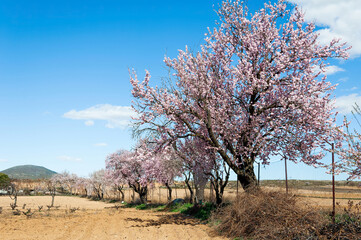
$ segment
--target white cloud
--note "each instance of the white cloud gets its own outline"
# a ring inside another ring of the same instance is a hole
[[[6,159],[0,159],[0,162],[8,162],[8,160]]]
[[[353,87],[351,88],[345,89],[341,89],[342,92],[350,92],[358,90],[358,87]]]
[[[341,114],[349,114],[353,110],[353,106],[354,106],[356,102],[359,105],[361,105],[361,96],[355,93],[349,95],[343,96],[336,98],[336,102],[335,107],[336,105],[336,110]]]
[[[107,146],[109,144],[105,143],[97,143],[95,144],[94,145],[94,146],[101,147]]]
[[[339,72],[345,71],[345,70],[337,66],[333,65],[325,67],[322,74],[327,75],[328,75],[328,76],[336,73]],[[312,69],[316,72],[319,72],[320,70],[321,69],[317,66]]]
[[[344,77],[342,78],[341,78],[337,81],[342,82],[346,82],[350,79],[348,77]]]
[[[326,67],[325,73],[323,74],[327,75],[331,75],[336,73],[339,72],[345,71],[345,70],[337,66],[333,65]]]
[[[85,125],[88,126],[93,126],[94,125],[94,121],[90,120],[86,120],[88,121],[85,121]]]
[[[62,156],[58,156],[57,159],[64,161],[78,162],[83,161],[81,160],[83,159],[74,157],[63,155]]]
[[[71,119],[82,120],[86,120],[85,125],[90,126],[94,125],[94,120],[102,120],[107,121],[105,126],[109,128],[123,128],[128,127],[132,116],[136,115],[130,106],[115,106],[108,104],[99,104],[83,110],[76,111],[78,110],[72,110],[64,114],[63,117]]]
[[[288,1],[300,5],[305,12],[305,17],[306,21],[314,21],[316,25],[324,28],[318,31],[320,35],[319,40],[322,44],[329,43],[334,38],[341,38],[342,42],[346,42],[353,47],[349,52],[352,58],[361,55],[361,7],[360,0],[290,0]]]

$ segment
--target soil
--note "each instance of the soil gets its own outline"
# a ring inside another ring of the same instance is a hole
[[[0,217],[0,239],[15,240],[23,240],[42,239],[46,240],[65,239],[110,239],[181,239],[226,239],[216,234],[212,228],[202,222],[177,213],[157,212],[150,210],[138,210],[131,208],[122,208],[116,209],[115,206],[122,205],[89,200],[85,198],[69,196],[55,196],[55,207],[48,210],[47,205],[51,204],[51,196],[19,196],[17,204],[21,215],[14,215],[9,204],[14,202],[7,196],[0,196],[0,206],[2,210]],[[313,189],[290,189],[290,194],[295,194],[307,204],[328,210],[332,210],[332,193]],[[361,192],[348,188],[344,191],[336,191],[337,204],[336,211],[341,211],[346,206],[350,198],[357,204],[361,199]],[[154,189],[149,192],[148,198],[152,203],[165,202],[167,198],[167,189]],[[190,195],[183,189],[174,189],[172,198],[186,198]],[[233,189],[226,189],[225,194],[225,200],[228,201],[236,198],[237,191]],[[130,190],[125,190],[125,200],[130,202],[134,193]],[[263,187],[271,191],[285,191],[285,188],[273,187]],[[215,197],[206,189],[205,194],[207,200]],[[24,213],[30,208],[34,214],[28,218]],[[39,213],[39,206],[43,207]]]
[[[94,239],[110,240],[117,239],[167,239],[171,240],[176,239],[226,239],[215,235],[210,227],[199,221],[181,214],[164,212],[157,212],[149,210],[138,210],[131,208],[120,208],[116,209],[113,204],[96,201],[91,201],[85,198],[56,196],[55,201],[55,205],[60,207],[48,210],[45,205],[51,203],[51,197],[47,196],[30,196],[32,197],[18,196],[18,205],[22,215],[14,215],[10,207],[11,201],[9,197],[0,197],[0,205],[3,209],[0,220],[0,233],[1,239],[14,240],[36,240],[41,239],[45,240],[66,239],[85,239],[89,240]],[[26,212],[29,207],[34,213],[30,218],[21,212]],[[44,205],[44,207],[39,213],[38,206]],[[21,209],[24,203],[26,203],[25,209]]]

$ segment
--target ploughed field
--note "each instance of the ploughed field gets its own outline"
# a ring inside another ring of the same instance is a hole
[[[138,210],[134,208],[117,208],[121,203],[108,203],[101,201],[95,201],[75,196],[55,196],[55,207],[48,210],[47,205],[51,204],[51,196],[18,196],[18,203],[19,215],[14,215],[9,204],[14,202],[7,196],[0,196],[0,206],[2,210],[0,217],[0,233],[1,239],[43,239],[47,240],[52,239],[226,239],[216,234],[212,228],[199,220],[177,213],[163,212],[148,210]],[[332,198],[331,185],[327,182],[323,184],[291,183],[290,194],[294,194],[317,208],[332,209]],[[361,202],[361,187],[357,186],[338,185],[336,189],[336,195],[337,209],[342,210],[350,199],[356,203]],[[167,190],[163,188],[156,188],[148,193],[148,198],[152,203],[165,202],[167,198]],[[283,182],[276,182],[268,183],[264,182],[262,188],[266,191],[284,191]],[[225,193],[225,201],[232,201],[236,196],[237,190],[232,181]],[[172,198],[186,198],[190,195],[186,190],[177,188],[172,191]],[[205,189],[205,200],[211,200],[214,196],[210,188]],[[125,201],[130,202],[134,193],[130,190],[125,190]],[[30,207],[33,214],[29,217],[24,214]],[[117,197],[111,194],[106,197]],[[243,192],[239,189],[239,195]]]
[[[18,215],[14,215],[9,205],[12,202],[9,197],[3,196],[0,199],[0,207],[4,207],[1,215],[0,213],[0,233],[1,239],[11,240],[16,239],[22,240],[41,239],[47,240],[54,239],[110,239],[196,239],[225,239],[211,234],[211,228],[197,220],[176,213],[162,212],[156,212],[149,210],[137,210],[133,208],[114,208],[115,204],[93,201],[81,197],[56,196],[55,201],[55,206],[61,206],[57,208],[52,208],[48,211],[46,205],[51,202],[51,196],[18,196],[18,209],[26,212],[26,208],[30,208],[36,212],[30,217],[25,216],[25,214]],[[38,206],[44,205],[44,207],[39,213]],[[26,203],[25,210],[21,209],[24,203]]]

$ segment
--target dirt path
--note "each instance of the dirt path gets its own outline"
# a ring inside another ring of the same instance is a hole
[[[209,235],[212,229],[198,221],[179,214],[122,208],[117,209],[108,207],[115,205],[98,202],[93,202],[88,200],[75,197],[65,197],[56,199],[61,208],[48,211],[35,212],[29,219],[23,214],[19,216],[13,215],[8,204],[6,206],[7,200],[0,196],[0,207],[3,207],[3,212],[0,216],[0,233],[1,239],[14,240],[34,240],[42,239],[46,240],[77,239],[85,239],[89,240],[94,239],[110,240],[117,239],[167,239],[171,240],[176,239],[225,239],[219,236]],[[27,202],[27,206],[31,206],[30,201],[35,207],[38,203],[49,201],[48,197],[30,197],[27,200],[20,196],[19,200]],[[70,206],[80,208],[73,213],[70,213]]]

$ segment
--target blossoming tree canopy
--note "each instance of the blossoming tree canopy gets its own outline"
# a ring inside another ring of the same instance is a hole
[[[138,114],[136,120],[138,125],[147,129],[152,129],[162,133],[162,142],[170,142],[180,138],[195,137],[201,139],[216,150],[222,158],[238,176],[240,182],[245,189],[256,183],[253,164],[257,158],[264,164],[268,164],[271,156],[281,154],[296,163],[299,159],[307,164],[317,165],[323,153],[314,151],[318,146],[325,147],[324,140],[330,141],[335,139],[333,108],[331,94],[334,87],[320,75],[326,64],[328,58],[348,58],[347,49],[344,44],[335,39],[327,45],[320,45],[317,41],[318,36],[312,23],[305,23],[302,11],[281,1],[272,5],[266,3],[265,7],[252,15],[241,1],[224,1],[218,13],[221,21],[214,30],[210,30],[204,44],[196,54],[187,49],[180,52],[176,59],[165,58],[165,63],[171,69],[175,85],[164,88],[154,88],[149,85],[151,75],[147,71],[144,81],[139,82],[135,71],[131,75],[132,93],[136,100],[133,105]]]
[[[347,146],[342,148],[342,149],[337,151],[341,159],[341,161],[336,164],[336,172],[345,172],[349,175],[349,179],[357,179],[355,178],[361,179],[361,131],[360,133],[361,127],[361,109],[357,102],[354,106],[353,116],[356,123],[358,129],[354,128],[352,131],[350,124],[345,117],[344,121],[344,125],[346,129],[345,133],[344,131]]]
[[[141,201],[143,204],[146,200],[148,185],[154,180],[152,175],[147,172],[145,167],[148,163],[148,161],[153,161],[149,157],[149,153],[145,147],[141,144],[139,144],[134,152],[123,150],[118,151],[108,156],[106,160],[106,170],[108,171],[107,175],[112,177],[115,182],[125,181],[134,191],[138,193]]]

